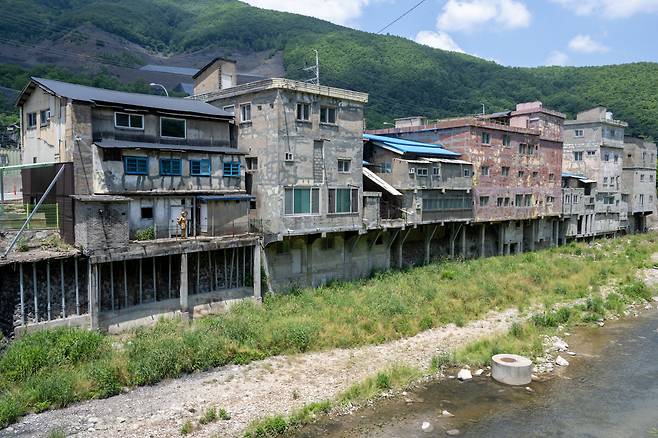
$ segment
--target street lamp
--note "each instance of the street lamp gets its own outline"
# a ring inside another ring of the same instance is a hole
[[[165,86],[164,88],[164,85],[157,83],[150,83],[149,85],[152,87],[159,87],[163,89],[165,93],[166,96],[169,97],[168,91],[167,90]]]

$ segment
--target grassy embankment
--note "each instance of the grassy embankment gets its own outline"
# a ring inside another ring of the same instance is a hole
[[[180,321],[162,321],[155,327],[141,329],[130,335],[117,338],[93,332],[67,329],[33,334],[11,344],[0,358],[0,426],[6,426],[28,412],[59,408],[80,400],[107,397],[120,393],[125,387],[153,384],[164,379],[229,363],[242,364],[273,355],[377,343],[412,335],[424,330],[449,323],[460,325],[482,317],[490,310],[517,307],[524,311],[534,304],[550,305],[596,294],[600,287],[609,283],[628,284],[631,292],[644,293],[634,280],[635,270],[650,265],[650,255],[658,250],[657,235],[651,234],[601,241],[593,246],[578,244],[515,256],[436,264],[407,271],[380,274],[369,280],[331,285],[313,290],[302,290],[290,295],[268,297],[262,306],[246,303],[235,306],[226,314],[200,319],[190,326]],[[533,344],[528,342],[530,329],[525,326],[516,329],[524,336],[480,343],[452,359],[475,363],[484,361],[492,351],[501,348],[513,351],[505,342],[515,343],[517,350]],[[534,324],[534,332],[565,317],[548,312],[545,323]],[[591,306],[604,305],[592,298]],[[313,414],[301,412],[301,418]]]

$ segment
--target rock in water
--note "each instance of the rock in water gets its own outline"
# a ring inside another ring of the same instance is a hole
[[[555,363],[560,366],[562,366],[564,367],[569,365],[569,362],[565,359],[560,356],[557,356]]]
[[[443,410],[441,414],[444,417],[454,417],[454,415],[448,411],[447,410]]]
[[[468,380],[472,379],[472,375],[470,371],[470,370],[464,368],[459,371],[457,378],[462,381]]]
[[[554,347],[559,351],[566,351],[569,347],[567,343],[561,339],[558,338],[553,344]]]
[[[460,431],[457,429],[451,429],[446,431],[446,434],[450,436],[455,436],[460,435]]]
[[[421,426],[421,430],[426,433],[429,433],[433,431],[433,427],[431,423],[427,422],[423,422]]]
[[[474,372],[475,377],[476,376],[481,376],[484,371],[483,369],[479,369]]]

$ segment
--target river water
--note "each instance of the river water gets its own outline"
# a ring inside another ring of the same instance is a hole
[[[629,437],[658,438],[658,312],[653,310],[635,318],[607,323],[603,328],[580,328],[566,339],[576,357],[562,356],[570,360],[570,366],[559,369],[554,378],[544,382],[532,382],[530,391],[523,387],[512,387],[500,384],[484,376],[465,382],[446,380],[415,389],[406,395],[378,402],[353,414],[319,422],[300,431],[298,438],[323,437],[446,437],[446,432],[457,429],[461,437],[593,437],[610,438]],[[421,430],[422,422],[430,422],[433,429],[430,433]],[[442,410],[448,410],[455,417],[446,418],[441,415]]]

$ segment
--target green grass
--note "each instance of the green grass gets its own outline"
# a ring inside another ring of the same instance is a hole
[[[210,424],[210,423],[214,422],[218,419],[218,415],[217,411],[215,407],[210,407],[205,411],[203,416],[199,419],[199,423],[202,425]]]
[[[187,435],[194,431],[194,427],[192,422],[190,421],[192,420],[187,420],[181,425],[180,430],[180,434],[183,435]]]
[[[26,413],[65,406],[78,400],[107,397],[119,393],[126,387],[154,384],[164,379],[227,364],[243,364],[270,356],[379,343],[413,335],[430,328],[451,323],[462,325],[482,317],[489,311],[510,308],[528,309],[532,305],[543,304],[547,310],[535,318],[531,327],[515,327],[509,339],[483,342],[457,357],[438,357],[435,364],[437,369],[456,359],[484,363],[485,354],[504,349],[528,352],[524,337],[571,321],[576,316],[601,317],[602,313],[621,309],[627,299],[650,298],[653,292],[633,277],[636,269],[651,266],[650,255],[658,250],[655,233],[598,241],[596,245],[572,244],[535,253],[460,262],[450,261],[400,272],[381,273],[368,280],[334,284],[314,289],[298,289],[295,294],[266,297],[262,306],[249,302],[236,304],[225,314],[198,319],[192,325],[180,320],[161,321],[154,327],[140,329],[120,338],[71,328],[33,333],[11,343],[0,356],[0,426],[7,426]],[[396,385],[396,376],[382,375],[352,394],[357,400]],[[555,303],[591,297],[581,309],[550,310]],[[600,287],[611,282],[618,284],[617,292],[603,302],[597,299]],[[112,349],[112,343],[122,343],[123,348]]]

